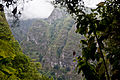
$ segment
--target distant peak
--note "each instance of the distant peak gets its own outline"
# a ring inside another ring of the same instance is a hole
[[[66,13],[64,9],[56,8],[52,11],[52,12],[48,18],[48,21],[51,23],[58,19],[60,19],[66,16],[67,12]]]

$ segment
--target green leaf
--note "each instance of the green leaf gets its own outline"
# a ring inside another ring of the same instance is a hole
[[[89,46],[93,43],[95,42],[95,37],[93,36],[89,38],[88,42],[88,46]]]
[[[85,41],[87,40],[82,40],[80,42],[83,44],[87,44],[85,45],[89,44]]]
[[[96,60],[99,61],[101,57],[100,53],[96,53],[95,56]]]
[[[1,70],[4,74],[9,75],[13,74],[17,71],[13,68],[8,66],[2,65],[0,68],[0,72]]]

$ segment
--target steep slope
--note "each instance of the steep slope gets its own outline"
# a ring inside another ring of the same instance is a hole
[[[7,22],[5,17],[4,12],[0,11],[0,79],[2,80],[6,80],[21,79],[16,75],[17,73],[16,74],[17,70],[19,72],[15,66],[21,64],[21,65],[25,65],[21,63],[17,64],[15,64],[13,63],[15,59],[16,61],[16,56],[17,58],[19,54],[19,58],[20,56],[24,57],[24,60],[26,60],[25,64],[27,61],[28,58],[24,55],[23,54],[21,49],[18,43],[14,38]],[[19,67],[18,67],[18,68],[22,69]],[[17,59],[19,60],[21,59]]]
[[[24,38],[21,39],[21,45],[24,53],[31,57],[31,58],[35,60],[33,61],[37,61],[41,62],[44,69],[44,70],[48,70],[52,73],[49,73],[55,78],[56,76],[58,80],[60,79],[64,80],[68,80],[72,79],[73,80],[77,80],[78,77],[81,77],[76,75],[73,71],[74,71],[75,62],[74,64],[73,62],[73,51],[76,51],[76,57],[78,54],[79,56],[81,51],[79,47],[79,42],[81,38],[81,35],[75,33],[74,20],[66,13],[62,10],[58,9],[55,9],[50,16],[46,19],[38,19],[33,22],[34,21],[30,22],[33,24],[27,28],[29,30],[25,32]],[[19,33],[20,32],[16,33],[19,34]]]
[[[25,53],[31,54],[30,53],[35,55],[36,53],[36,55],[39,54],[40,55],[41,54],[45,54],[48,48],[47,44],[48,46],[48,36],[47,32],[48,24],[45,22],[41,20],[36,21],[35,23],[33,23],[32,27],[30,27],[28,32],[26,38],[21,44],[23,47],[24,54]],[[32,59],[32,56],[31,57]],[[34,59],[34,56],[33,57]]]
[[[52,78],[50,79],[47,77],[43,76],[37,71],[39,67],[40,70],[41,68],[41,64],[38,62],[34,63],[36,62],[30,62],[30,59],[25,55],[23,53],[19,45],[19,44],[14,38],[8,24],[3,11],[0,11],[0,80],[52,80]],[[0,8],[1,10],[1,6]]]
[[[53,23],[57,21],[56,20],[63,18],[67,16],[67,12],[66,14],[65,11],[58,8],[55,8],[52,12],[50,16],[46,19],[49,23],[50,24],[55,24]]]
[[[13,36],[14,34],[15,40],[16,38],[18,42],[21,43],[21,40],[22,42],[27,34],[28,30],[31,26],[32,24],[36,19],[20,20],[19,22],[16,26],[14,25],[13,24],[13,20],[9,20],[8,18],[8,22],[12,31]]]

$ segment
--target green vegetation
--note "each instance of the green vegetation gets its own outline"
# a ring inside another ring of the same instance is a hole
[[[0,11],[0,80],[53,80],[51,77],[51,79],[47,77],[42,75],[42,74],[37,71],[41,69],[42,69],[41,64],[38,62],[31,62],[29,58],[25,55],[23,54],[21,49],[18,43],[14,38],[9,27],[8,23],[6,21],[5,17],[4,12]]]
[[[81,52],[78,46],[79,46],[79,40],[82,38],[79,38],[81,35],[75,33],[74,22],[74,21],[68,14],[64,15],[61,18],[55,15],[57,14],[57,15],[61,14],[61,11],[63,10],[58,11],[58,14],[57,11],[59,9],[55,9],[52,14],[49,18],[45,19],[37,19],[33,22],[34,21],[26,22],[32,24],[31,26],[27,27],[26,33],[23,33],[22,35],[25,38],[19,37],[18,39],[18,36],[21,36],[21,35],[19,32],[24,32],[24,28],[29,25],[25,25],[24,27],[20,26],[21,27],[15,27],[13,31],[14,34],[16,39],[20,40],[22,41],[19,41],[24,53],[25,54],[31,58],[33,62],[40,62],[42,65],[42,70],[39,70],[40,73],[44,75],[47,75],[48,77],[52,77],[56,80],[61,76],[65,75],[64,76],[63,80],[69,80],[71,77],[73,80],[77,80],[78,76],[76,77],[74,76],[78,75],[71,72],[75,71],[73,69],[73,54],[72,54],[74,50],[76,51],[76,55],[78,55],[79,52]],[[50,20],[54,18],[56,19],[54,20]],[[53,23],[50,21],[54,21]],[[18,32],[17,34],[14,33]],[[56,13],[54,13],[55,10]],[[76,42],[73,41],[77,40],[76,41]],[[22,22],[24,22],[23,20]],[[20,30],[22,31],[19,31]],[[17,35],[17,38],[16,36]]]
[[[77,64],[76,70],[78,71],[78,74],[81,73],[80,79],[93,80],[119,80],[120,78],[120,55],[120,35],[120,27],[119,29],[120,23],[119,25],[120,19],[120,1],[116,0],[107,0],[104,2],[102,2],[97,5],[98,7],[94,9],[89,9],[92,11],[88,13],[87,14],[88,9],[84,5],[83,1],[81,0],[56,0],[55,4],[59,4],[62,6],[66,7],[69,13],[74,17],[76,24],[76,32],[84,36],[77,35],[73,36],[73,32],[72,34],[70,33],[74,31],[73,25],[73,21],[74,22],[71,17],[67,16],[63,18],[56,20],[55,20],[54,24],[46,20],[41,20],[37,22],[35,22],[33,26],[29,29],[27,36],[26,34],[26,39],[21,42],[21,44],[23,48],[24,53],[28,55],[32,58],[32,62],[24,55],[23,55],[19,46],[12,36],[10,30],[6,28],[1,28],[1,35],[0,39],[1,47],[1,53],[0,60],[1,64],[0,69],[2,76],[1,74],[1,79],[24,79],[22,80],[29,79],[34,79],[47,78],[40,75],[44,73],[44,75],[57,80],[71,79],[78,80],[73,76],[77,76],[72,71],[73,68],[71,67],[72,63],[71,61],[73,57],[71,53],[74,51],[77,53],[75,56],[76,57],[74,61],[78,63]],[[1,14],[1,21],[0,25],[5,26],[4,21],[2,21],[2,19],[3,14]],[[75,46],[78,44],[78,40],[82,40],[80,41],[81,43],[80,48]],[[38,61],[42,63],[42,67],[41,69],[41,65]],[[77,58],[76,55],[80,55]],[[7,34],[5,30],[7,30]],[[5,45],[4,47],[2,46]],[[48,70],[50,71],[45,71]]]
[[[78,64],[77,66],[78,72],[79,74],[82,70],[82,72],[84,76],[87,80],[119,80],[120,78],[120,55],[120,41],[119,43],[120,37],[120,31],[119,33],[120,27],[119,23],[120,21],[120,1],[118,0],[106,0],[105,2],[101,2],[98,4],[96,9],[91,9],[91,13],[85,13],[87,12],[87,8],[84,6],[84,2],[81,0],[64,0],[58,1],[56,0],[55,4],[63,6],[67,8],[69,13],[72,14],[75,19],[76,23],[76,28],[77,28],[76,32],[82,35],[84,35],[85,39],[81,40],[82,46],[82,56],[77,57],[76,60]]]

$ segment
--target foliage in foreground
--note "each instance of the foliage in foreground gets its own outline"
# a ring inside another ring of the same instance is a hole
[[[91,13],[86,13],[87,10],[85,6],[84,7],[84,2],[81,0],[55,0],[55,5],[60,5],[67,8],[68,12],[75,18],[76,22],[76,28],[77,28],[76,32],[82,34],[80,35],[84,35],[85,39],[83,40],[81,40],[82,46],[82,56],[77,57],[76,60],[78,63],[77,67],[78,69],[78,73],[83,72],[84,76],[87,80],[119,80],[120,78],[120,55],[120,32],[120,10],[120,1],[118,0],[107,0],[98,4],[96,9],[91,9]]]
[[[30,60],[27,56],[23,54],[21,49],[18,43],[14,38],[9,27],[8,23],[6,21],[5,16],[3,11],[0,11],[0,80],[53,80],[52,78],[50,79],[48,77],[41,75],[38,71],[38,69],[41,69],[41,64],[36,62],[37,63],[30,62]]]

